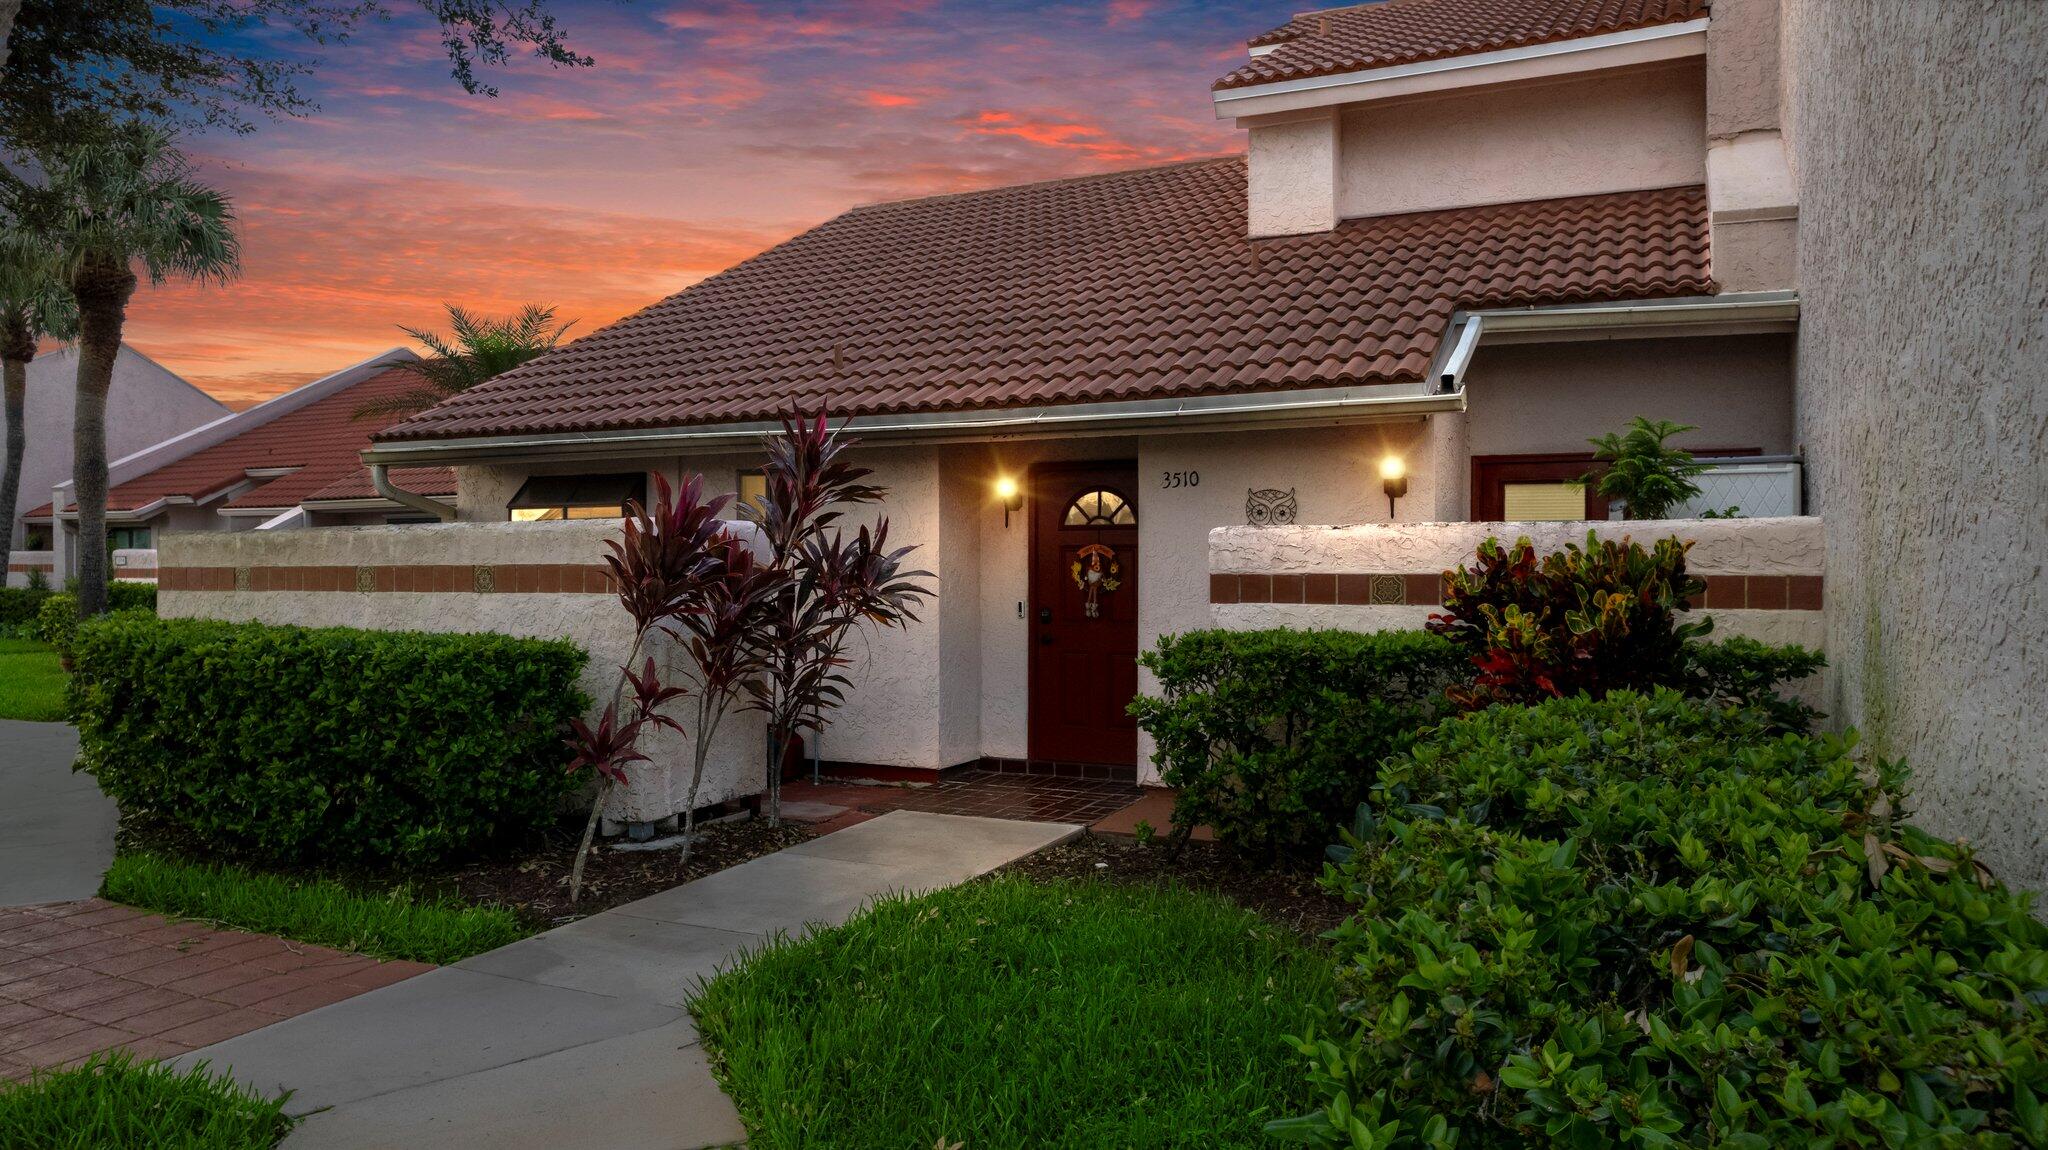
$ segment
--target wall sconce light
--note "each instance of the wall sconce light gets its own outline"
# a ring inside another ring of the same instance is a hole
[[[1383,490],[1389,500],[1389,520],[1395,518],[1395,500],[1408,492],[1408,482],[1403,461],[1397,456],[1389,455],[1381,460],[1379,467]]]
[[[1005,528],[1009,526],[1011,512],[1021,509],[1023,501],[1023,494],[1017,482],[1012,477],[1002,476],[996,479],[994,485],[994,493],[1005,509],[1004,520]]]

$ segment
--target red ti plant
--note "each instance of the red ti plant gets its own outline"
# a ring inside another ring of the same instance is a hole
[[[814,420],[795,412],[783,420],[783,434],[769,442],[769,461],[764,468],[765,494],[750,511],[763,530],[777,577],[776,593],[754,638],[763,674],[749,686],[749,707],[766,713],[773,756],[768,775],[770,821],[779,823],[781,764],[803,732],[822,729],[825,712],[842,704],[846,686],[844,649],[855,624],[902,627],[916,620],[915,608],[932,593],[917,580],[931,577],[927,571],[903,571],[903,560],[913,548],[888,548],[886,517],[848,540],[837,526],[845,507],[882,501],[884,489],[863,482],[871,471],[851,465],[843,456],[857,441],[831,431],[822,409]]]
[[[691,780],[684,806],[684,838],[680,860],[686,860],[693,845],[694,814],[706,764],[718,727],[736,699],[751,688],[764,667],[756,636],[776,599],[782,581],[779,571],[759,565],[745,544],[728,536],[717,547],[718,560],[714,576],[704,580],[689,602],[673,613],[663,628],[687,651],[697,707]]]
[[[636,750],[638,737],[650,724],[684,731],[660,709],[688,692],[661,684],[651,657],[639,675],[631,670],[651,632],[678,613],[694,609],[708,585],[721,579],[731,541],[718,516],[730,497],[703,498],[701,479],[692,476],[677,493],[657,474],[655,505],[650,509],[636,501],[628,506],[620,539],[606,539],[606,563],[621,603],[635,623],[632,644],[610,702],[595,729],[576,721],[567,740],[573,752],[570,770],[588,768],[598,775],[597,789],[570,875],[570,901],[579,896],[583,868],[611,785],[626,782],[625,767],[648,758]],[[618,710],[629,685],[633,689],[632,708],[623,719]]]

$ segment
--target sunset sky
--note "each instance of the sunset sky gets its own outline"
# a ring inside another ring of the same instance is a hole
[[[441,329],[443,300],[500,315],[528,302],[551,304],[582,333],[654,301],[854,204],[1240,151],[1241,135],[1213,117],[1207,84],[1244,58],[1243,39],[1280,23],[1305,3],[1124,0],[1048,4],[905,0],[773,3],[742,0],[556,0],[555,10],[594,68],[558,72],[531,58],[487,73],[500,97],[468,96],[453,82],[433,31],[423,18],[370,26],[347,45],[325,47],[310,89],[322,106],[304,119],[263,122],[252,135],[197,135],[186,144],[208,178],[232,196],[243,226],[244,276],[225,288],[145,287],[130,310],[129,341],[188,379],[238,407],[407,341],[398,324]],[[303,58],[299,45],[273,33],[244,46]]]

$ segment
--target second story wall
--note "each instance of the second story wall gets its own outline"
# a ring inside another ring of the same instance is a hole
[[[1704,64],[1696,58],[1581,77],[1351,106],[1338,119],[1335,213],[1339,219],[1704,183],[1706,176],[1706,112]]]

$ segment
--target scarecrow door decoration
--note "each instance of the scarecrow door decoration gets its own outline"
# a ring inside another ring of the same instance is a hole
[[[1114,592],[1120,588],[1121,567],[1113,548],[1097,543],[1081,547],[1071,565],[1071,575],[1084,594],[1084,615],[1089,618],[1100,618],[1100,593]]]

